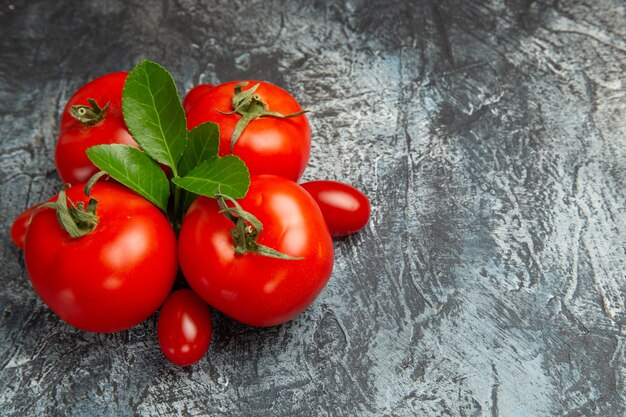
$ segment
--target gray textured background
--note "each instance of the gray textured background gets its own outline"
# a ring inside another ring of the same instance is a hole
[[[626,102],[626,22],[624,1],[493,0],[297,2],[179,1],[0,1],[0,202],[2,275],[0,285],[0,415],[129,416],[133,415],[308,416],[623,416],[626,408],[625,380]],[[199,364],[184,370],[169,364],[160,353],[155,336],[155,317],[127,332],[113,335],[88,334],[66,326],[40,302],[29,285],[21,253],[10,244],[7,227],[21,210],[54,194],[61,185],[52,160],[62,106],[80,85],[106,72],[129,69],[142,57],[158,61],[173,73],[183,93],[197,83],[259,77],[289,89],[311,113],[314,146],[305,179],[333,178],[364,188],[374,204],[371,222],[363,232],[336,242],[336,265],[331,281],[317,301],[295,321],[272,329],[253,329],[216,314],[213,342],[208,355]]]

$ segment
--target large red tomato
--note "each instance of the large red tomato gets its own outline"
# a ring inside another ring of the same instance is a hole
[[[55,210],[47,207],[38,208],[26,232],[24,251],[25,261],[32,285],[39,296],[60,318],[79,329],[97,332],[115,332],[129,328],[148,318],[163,302],[171,289],[177,272],[176,237],[170,224],[162,212],[149,202],[126,188],[115,183],[96,183],[90,194],[99,201],[96,210],[98,221],[94,229],[82,237],[72,238],[59,224]],[[67,196],[75,203],[87,201],[81,185],[67,189]]]
[[[232,149],[232,153],[243,159],[252,174],[269,174],[278,175],[296,181],[301,175],[307,165],[310,153],[311,133],[309,124],[305,115],[288,118],[279,118],[271,116],[263,116],[250,121],[244,129]],[[223,114],[234,111],[232,102],[235,92],[235,87],[243,81],[233,81],[209,88],[198,86],[190,91],[190,98],[186,99],[187,121],[189,129],[208,121],[218,123],[220,130],[220,156],[231,154],[231,141],[237,124],[243,117],[237,113]],[[288,92],[270,83],[257,81],[248,81],[241,91],[245,92],[259,84],[254,94],[267,105],[268,110],[286,115],[301,112],[302,108]]]
[[[235,319],[254,326],[271,326],[280,324],[293,318],[305,309],[318,295],[329,279],[333,265],[333,250],[332,241],[319,208],[309,194],[292,181],[277,176],[263,175],[252,177],[250,187],[246,196],[238,201],[243,209],[256,217],[263,224],[263,230],[259,233],[257,243],[271,248],[297,259],[293,260],[272,258],[254,253],[236,254],[234,247],[234,240],[231,234],[234,223],[222,214],[216,200],[200,197],[192,204],[184,219],[179,236],[179,259],[182,271],[193,290],[212,306]]]
[[[64,182],[74,184],[86,181],[98,170],[88,158],[85,152],[91,146],[103,144],[126,144],[134,146],[138,146],[128,131],[123,118],[121,103],[123,87],[127,76],[127,72],[115,72],[100,77],[84,85],[71,97],[64,109],[61,121],[59,136],[55,152],[55,162],[59,175]],[[90,100],[94,101],[97,106],[95,110]]]

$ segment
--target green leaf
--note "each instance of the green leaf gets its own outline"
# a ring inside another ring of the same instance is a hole
[[[236,156],[230,155],[221,158],[217,157],[213,157],[205,161],[189,172],[185,177],[172,179],[173,183],[186,190],[196,194],[214,198],[219,189],[220,193],[227,195],[233,198],[243,198],[247,192],[250,182],[249,172],[244,162]]]
[[[122,108],[125,122],[132,136],[144,151],[153,159],[172,168],[173,172],[177,174],[177,164],[187,144],[187,134],[185,114],[178,95],[176,85],[171,75],[161,66],[148,60],[144,60],[135,66],[128,75],[124,87],[122,97]]]
[[[188,144],[179,162],[178,169],[178,175],[184,176],[201,163],[210,158],[218,156],[219,142],[219,127],[216,123],[206,122],[197,126],[188,132]]]
[[[219,144],[219,126],[215,123],[207,122],[199,125],[188,132],[188,144],[178,164],[178,175],[184,176],[201,163],[210,158],[218,156]],[[183,213],[186,211],[197,196],[197,194],[184,190],[183,203]]]
[[[160,166],[142,151],[132,146],[117,144],[92,146],[85,151],[90,160],[99,168],[105,171],[114,179],[138,193],[165,212],[167,208],[170,189],[168,179]]]

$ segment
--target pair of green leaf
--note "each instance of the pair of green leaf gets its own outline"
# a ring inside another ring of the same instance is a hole
[[[235,156],[218,157],[219,139],[219,127],[213,123],[204,123],[187,132],[185,115],[174,80],[170,73],[158,64],[145,60],[136,65],[128,75],[122,95],[122,108],[125,122],[131,134],[141,149],[119,144],[94,146],[87,150],[88,158],[99,168],[105,171],[116,180],[137,192],[165,212],[170,198],[170,184],[166,175],[159,163],[171,169],[173,187],[180,187],[188,192],[183,203],[186,207],[193,196],[204,195],[213,198],[218,191],[234,198],[241,198],[246,194],[250,180],[248,169],[243,161]]]

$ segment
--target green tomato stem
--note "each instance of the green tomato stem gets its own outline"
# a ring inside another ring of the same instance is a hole
[[[257,239],[259,235],[263,230],[263,226],[260,220],[251,213],[244,210],[234,198],[218,193],[215,197],[220,207],[220,212],[230,219],[236,225],[231,230],[231,235],[233,242],[235,253],[242,255],[252,252],[263,256],[286,260],[302,260],[302,257],[293,257],[275,249],[258,243]],[[233,204],[233,207],[229,207],[226,202],[227,200]]]
[[[236,85],[234,89],[234,95],[232,101],[233,110],[229,112],[225,112],[218,110],[218,112],[226,115],[233,114],[239,114],[241,118],[236,125],[233,134],[231,141],[231,153],[240,136],[249,123],[254,120],[262,117],[291,118],[300,116],[309,111],[305,110],[286,115],[270,110],[268,105],[256,92],[260,85],[258,83],[246,90],[241,89],[249,83],[247,82],[241,82]]]
[[[99,171],[91,177],[84,187],[84,193],[89,199],[87,207],[81,202],[75,203],[67,197],[66,190],[71,184],[64,185],[58,196],[57,201],[43,204],[41,207],[51,208],[55,210],[57,215],[57,219],[61,227],[73,238],[79,238],[86,235],[96,228],[99,219],[96,213],[98,202],[95,198],[91,196],[91,190],[94,184],[103,176],[108,174],[104,171]]]
[[[173,225],[175,233],[178,235],[180,228],[182,224],[182,217],[183,217],[181,200],[182,196],[181,189],[176,185],[172,183],[174,188],[174,196],[173,219]]]

